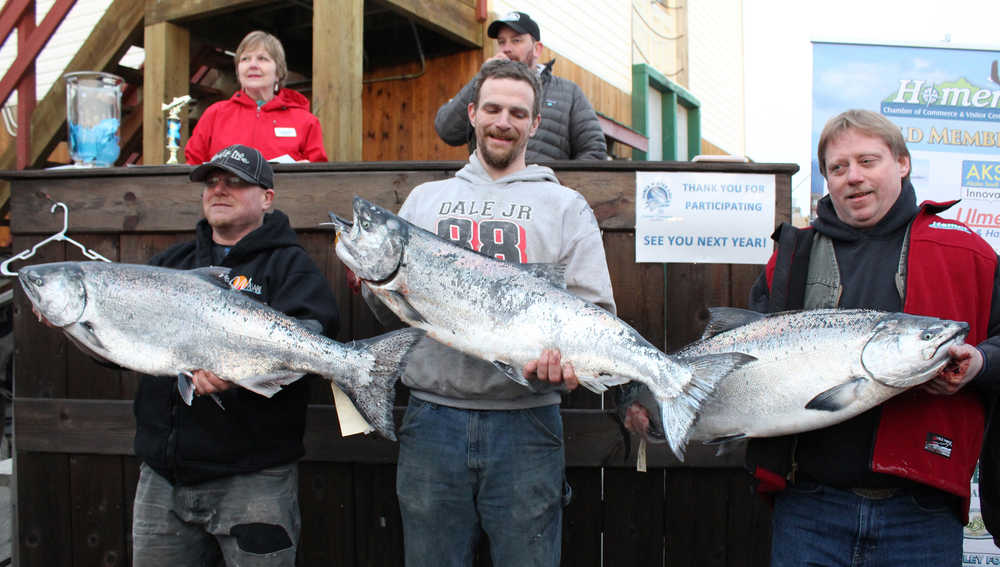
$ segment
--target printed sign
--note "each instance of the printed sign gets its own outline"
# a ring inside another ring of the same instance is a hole
[[[964,529],[963,558],[962,565],[1000,565],[1000,550],[994,545],[993,538],[986,529],[981,513],[981,508],[979,496],[979,468],[977,464],[971,483],[971,495],[969,516],[970,522]]]
[[[878,45],[816,42],[814,48],[812,147],[816,149],[821,131],[827,120],[847,109],[862,108],[878,112],[899,126],[911,155],[911,179],[919,201],[962,201],[941,215],[965,223],[991,244],[996,250],[1000,250],[1000,74],[998,70],[999,51],[953,48]],[[814,156],[811,175],[813,203],[826,192],[825,181],[819,171],[818,157]]]
[[[770,256],[772,248],[771,235],[774,229],[775,184],[773,175],[687,172],[636,172],[636,262],[765,264]]]

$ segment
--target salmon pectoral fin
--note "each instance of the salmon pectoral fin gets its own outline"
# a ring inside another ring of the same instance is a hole
[[[852,378],[817,395],[806,404],[805,408],[814,410],[835,412],[845,408],[857,400],[862,387],[868,382],[868,378],[861,376],[857,376]]]

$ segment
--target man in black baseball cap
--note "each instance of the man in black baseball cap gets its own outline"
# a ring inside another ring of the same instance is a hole
[[[273,170],[267,161],[263,159],[259,151],[251,147],[239,144],[235,144],[220,150],[211,160],[200,165],[191,172],[190,177],[191,181],[203,181],[212,170],[219,169],[234,173],[246,182],[268,189],[273,188]]]
[[[594,110],[578,85],[568,80],[552,74],[553,60],[543,65],[538,62],[543,50],[538,24],[525,12],[512,11],[491,22],[487,29],[487,36],[496,40],[497,53],[483,64],[498,59],[517,61],[537,71],[542,85],[541,110],[541,122],[535,134],[529,139],[525,158],[528,164],[555,160],[578,159],[607,159],[607,149],[603,130]],[[474,97],[474,86],[471,80],[457,95],[440,107],[435,118],[435,130],[444,142],[454,146],[470,144],[470,154],[475,145],[473,129],[469,121],[469,107]]]
[[[242,145],[232,145],[221,150],[209,161],[195,168],[190,175],[190,180],[204,182],[202,201],[204,217],[212,232],[212,240],[216,245],[231,246],[263,224],[265,215],[271,208],[274,196],[273,170],[257,149]]]
[[[294,567],[300,534],[297,461],[305,454],[303,439],[310,388],[305,380],[296,381],[269,399],[219,378],[212,367],[190,372],[190,383],[184,382],[184,397],[178,393],[178,380],[148,376],[141,377],[134,407],[136,420],[135,453],[142,463],[133,512],[133,566],[226,564]],[[255,148],[233,144],[190,172],[190,180],[204,183],[202,199],[204,218],[196,224],[194,240],[174,245],[151,259],[152,265],[186,270],[211,266],[228,268],[229,286],[298,320],[304,325],[331,338],[337,335],[339,317],[335,298],[322,272],[300,245],[285,213],[274,209],[273,170]],[[188,398],[190,386],[198,396]],[[212,509],[211,518],[200,512]]]
[[[487,33],[488,37],[496,39],[502,27],[506,26],[514,30],[519,34],[528,34],[533,38],[535,42],[540,42],[540,32],[538,24],[532,20],[528,14],[522,12],[514,11],[492,22],[488,28]]]

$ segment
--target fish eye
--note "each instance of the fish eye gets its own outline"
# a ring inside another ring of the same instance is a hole
[[[932,328],[924,331],[921,336],[921,339],[927,341],[931,340],[939,334],[940,330],[936,328]]]
[[[360,223],[362,227],[366,231],[370,229],[371,223],[367,220],[369,219],[362,219]]]

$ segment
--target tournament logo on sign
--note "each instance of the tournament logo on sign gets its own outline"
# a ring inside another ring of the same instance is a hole
[[[672,199],[672,194],[667,184],[659,182],[654,182],[645,186],[642,191],[642,197],[647,211],[651,213],[662,215],[667,213],[671,205]]]

